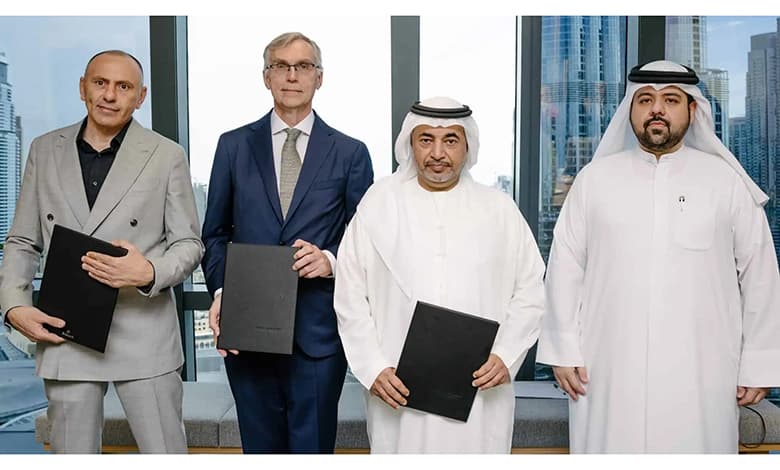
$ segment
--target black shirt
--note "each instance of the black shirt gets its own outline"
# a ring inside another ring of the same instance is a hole
[[[76,144],[88,203],[91,210],[99,192],[112,165],[132,121],[131,119],[111,141],[110,146],[100,151],[95,150],[91,145],[84,140],[83,134],[86,127],[87,119],[85,118],[82,124],[76,139]]]

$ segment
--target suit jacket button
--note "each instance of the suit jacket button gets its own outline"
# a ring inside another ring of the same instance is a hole
[[[50,213],[46,215],[47,220],[49,221],[53,221],[54,219],[54,218],[53,214]]]
[[[282,246],[286,245],[285,244],[283,241],[279,241],[279,245]]]
[[[132,219],[130,222],[130,225],[133,227],[135,227],[137,224],[138,223],[136,219]]]

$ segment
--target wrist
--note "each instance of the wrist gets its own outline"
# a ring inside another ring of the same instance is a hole
[[[19,310],[20,306],[15,306],[17,307],[13,307],[6,312],[5,316],[4,323],[10,327],[14,327],[15,329],[16,321],[16,313],[18,313],[18,308]]]
[[[153,285],[155,280],[155,272],[154,267],[150,261],[146,259],[146,265],[145,267],[142,287],[149,287]]]

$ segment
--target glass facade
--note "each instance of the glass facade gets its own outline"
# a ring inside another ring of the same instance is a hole
[[[777,107],[780,93],[780,62],[776,61],[780,53],[780,17],[722,17],[690,16],[686,17],[667,17],[666,53],[669,58],[695,69],[702,80],[699,86],[712,105],[716,131],[723,142],[739,160],[749,175],[770,198],[765,207],[777,254],[780,259],[780,204],[777,200],[780,177],[780,113]],[[780,389],[773,389],[772,398],[780,399]]]
[[[479,127],[480,150],[478,163],[470,171],[476,181],[502,190],[511,195],[513,190],[513,174],[514,118],[516,20],[512,16],[492,17],[444,17],[422,16],[420,20],[420,99],[438,96],[448,96],[469,106]],[[488,83],[490,86],[473,86],[480,82]],[[450,34],[454,30],[465,32],[457,35]]]
[[[262,83],[262,48],[275,36],[287,30],[301,30],[321,45],[325,67],[324,84],[315,97],[315,108],[329,125],[366,142],[371,153],[377,180],[392,171],[391,76],[392,53],[390,17],[331,17],[327,23],[316,17],[188,17],[188,118],[192,183],[201,220],[206,206],[210,168],[219,134],[258,119],[272,108],[271,96]],[[100,50],[118,48],[135,54],[150,77],[149,17],[0,17],[0,240],[4,238],[12,221],[29,143],[37,135],[78,121],[85,113],[78,96],[78,82],[87,59]],[[627,64],[627,18],[614,16],[542,16],[539,112],[538,213],[537,240],[546,261],[551,244],[553,228],[568,191],[578,172],[588,163],[624,93]],[[771,199],[766,208],[776,246],[780,255],[780,205],[776,200],[780,175],[780,121],[777,96],[780,91],[780,63],[776,59],[780,45],[780,23],[776,17],[701,17],[666,17],[666,57],[697,69],[703,91],[712,104],[717,134]],[[453,17],[421,16],[419,97],[449,95],[472,107],[481,131],[480,163],[471,172],[477,180],[513,195],[520,137],[515,130],[520,109],[515,92],[520,89],[518,54],[520,30],[517,17]],[[0,331],[0,376],[30,388],[18,408],[0,402],[0,425],[46,404],[39,381],[33,375],[33,345],[18,333],[7,335]],[[226,382],[223,360],[215,350],[204,293],[203,276],[199,267],[185,288],[185,300],[199,294],[186,313],[193,323],[191,339],[199,382]],[[151,127],[151,87],[149,99],[134,115],[144,126]],[[536,379],[552,379],[549,368],[537,366]],[[773,390],[773,397],[780,401],[780,390]]]
[[[547,260],[552,242],[553,229],[564,200],[576,175],[590,160],[623,95],[626,71],[625,56],[626,21],[624,17],[599,16],[581,17],[556,16],[542,18],[541,112],[539,221],[537,239],[543,258]]]
[[[96,16],[48,17],[0,16],[0,243],[4,242],[12,222],[31,139],[47,132],[75,123],[84,118],[86,112],[79,94],[79,80],[89,59],[97,52],[110,49],[125,50],[137,58],[144,69],[148,95],[143,107],[133,115],[144,126],[151,127],[150,40],[149,17],[102,17]],[[35,376],[35,345],[15,330],[9,333],[0,327],[0,454],[11,452],[42,452],[42,446],[35,442],[33,434],[34,417],[47,406],[41,379]],[[0,263],[3,250],[0,244]]]
[[[319,18],[295,17],[212,17],[190,16],[187,24],[190,161],[193,187],[199,216],[202,222],[206,206],[210,173],[219,134],[257,120],[272,109],[273,103],[270,91],[266,89],[262,81],[263,49],[273,38],[287,31],[300,31],[316,42],[322,51],[323,84],[314,96],[314,109],[323,120],[333,127],[366,143],[372,158],[375,179],[390,175],[392,168],[390,77],[390,17],[339,17],[325,23]],[[206,310],[193,311],[198,380],[226,380],[223,362],[216,352]],[[192,278],[195,289],[205,290],[203,271],[198,266]]]

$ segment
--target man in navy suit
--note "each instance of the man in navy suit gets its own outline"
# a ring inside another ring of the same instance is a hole
[[[274,109],[257,121],[225,133],[220,137],[213,163],[203,233],[206,251],[202,264],[209,292],[215,297],[208,316],[216,338],[219,334],[219,319],[227,242],[293,246],[298,249],[290,263],[299,275],[293,355],[283,355],[238,351],[221,351],[236,404],[244,453],[333,452],[337,423],[337,406],[345,376],[347,364],[339,337],[333,304],[334,274],[338,246],[347,225],[364,193],[374,180],[369,153],[365,144],[330,127],[312,110],[312,98],[322,83],[323,74],[320,49],[312,40],[299,33],[285,33],[271,41],[264,51],[264,82],[274,98]]]

